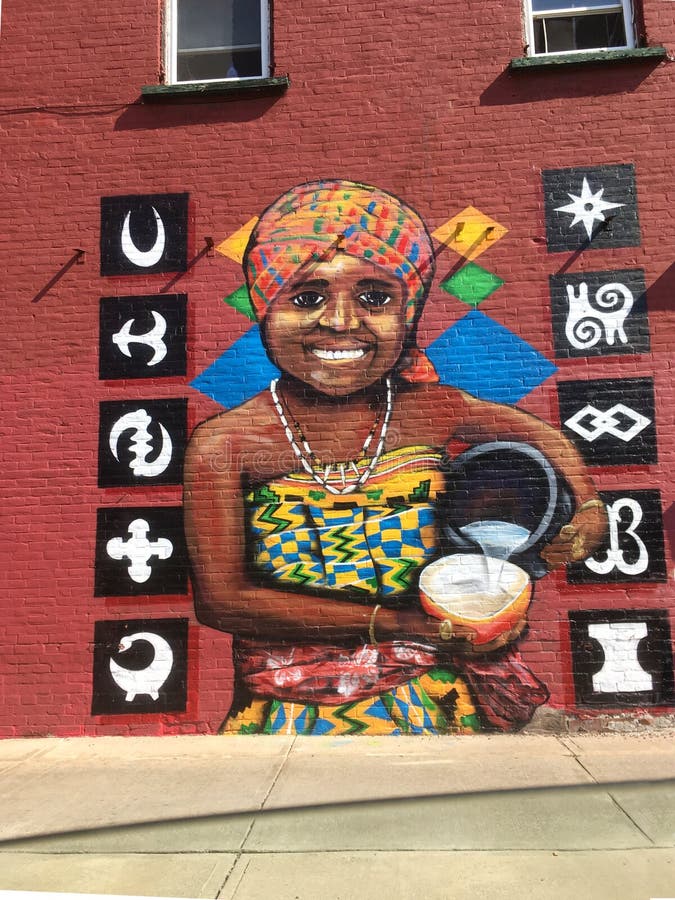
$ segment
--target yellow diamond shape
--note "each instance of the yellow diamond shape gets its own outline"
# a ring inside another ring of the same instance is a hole
[[[232,259],[238,263],[242,262],[244,253],[252,231],[258,221],[258,217],[253,217],[245,224],[235,232],[214,248],[217,252]]]
[[[472,260],[478,257],[506,234],[509,230],[473,206],[468,206],[464,210],[432,232],[433,237],[443,244],[468,260]]]

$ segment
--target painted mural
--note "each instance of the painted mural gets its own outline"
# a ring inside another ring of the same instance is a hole
[[[197,615],[201,622],[233,634],[237,694],[222,730],[235,733],[432,733],[514,727],[527,722],[549,693],[519,658],[515,643],[525,627],[533,580],[559,564],[585,558],[598,546],[606,531],[606,514],[576,449],[562,434],[530,415],[441,383],[433,359],[417,347],[416,332],[439,255],[421,218],[403,201],[377,188],[343,180],[301,184],[275,201],[254,225],[242,260],[263,348],[278,374],[260,393],[197,428],[188,448],[185,475],[186,532],[192,561]],[[474,304],[499,286],[475,266],[447,285]],[[211,461],[232,446],[232,467],[216,472]],[[480,330],[484,317],[476,311],[463,327]],[[457,457],[451,443],[471,445],[474,452]],[[470,244],[495,225],[481,223]],[[489,391],[489,374],[483,373],[482,393]],[[453,222],[452,239],[464,230]]]
[[[651,378],[558,381],[560,431],[514,405],[556,371],[556,366],[522,338],[477,308],[505,282],[476,261],[508,232],[504,226],[471,205],[431,232],[408,203],[376,187],[350,181],[326,180],[297,185],[217,246],[219,253],[242,266],[245,283],[224,300],[252,323],[190,386],[219,402],[227,410],[199,425],[188,442],[186,398],[131,400],[121,391],[100,406],[99,487],[124,489],[184,483],[184,507],[111,505],[98,510],[95,596],[138,597],[140,618],[98,622],[94,644],[94,716],[184,710],[190,668],[186,618],[150,619],[144,595],[187,595],[190,571],[197,622],[232,636],[236,691],[221,728],[222,733],[349,734],[435,734],[517,729],[528,723],[550,693],[518,653],[539,579],[566,565],[570,584],[660,581],[666,576],[659,491],[597,491],[587,467],[645,464],[656,459],[656,426]],[[577,704],[590,707],[664,702],[674,691],[667,617],[648,610],[590,610],[569,614],[569,630]],[[644,353],[650,348],[643,271],[615,270],[550,276],[551,318],[557,358]],[[621,165],[543,171],[548,252],[637,245],[640,241],[634,167]],[[187,296],[162,294],[101,299],[100,377],[106,379],[160,378],[186,374]],[[102,275],[123,275],[186,271],[188,194],[102,198]],[[418,328],[432,284],[470,309],[423,350],[418,345]],[[447,251],[462,260],[447,272]]]

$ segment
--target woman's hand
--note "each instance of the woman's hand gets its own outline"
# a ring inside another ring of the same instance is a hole
[[[540,554],[551,570],[568,562],[577,562],[587,558],[602,542],[607,532],[608,522],[607,511],[598,498],[597,502],[583,503],[570,522],[564,526],[552,541]]]
[[[470,656],[477,656],[501,649],[519,638],[527,625],[527,618],[524,616],[510,629],[488,642],[476,644],[474,640],[476,633],[467,626],[454,625],[451,639],[443,644],[453,655]]]
[[[527,619],[525,615],[509,629],[488,642],[475,644],[476,632],[469,626],[429,616],[418,610],[398,610],[398,617],[404,632],[399,638],[420,641],[432,644],[440,651],[445,651],[452,655],[477,656],[501,649],[519,638],[527,625]]]

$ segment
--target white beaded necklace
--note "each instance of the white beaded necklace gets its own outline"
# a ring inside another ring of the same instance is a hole
[[[393,391],[391,379],[386,377],[386,404],[379,438],[376,449],[367,467],[360,476],[356,461],[351,461],[347,464],[359,476],[357,480],[347,483],[344,463],[339,463],[336,470],[340,472],[343,488],[338,488],[328,482],[329,477],[333,469],[333,464],[326,465],[322,476],[316,472],[310,461],[317,458],[303,434],[300,432],[304,452],[296,441],[284,411],[282,403],[277,391],[278,379],[272,379],[269,388],[273,403],[287,439],[294,453],[307,473],[320,485],[332,494],[341,495],[350,494],[366,483],[377,465],[383,451],[393,407]],[[378,412],[373,429],[369,432],[361,451],[361,457],[364,457],[372,439],[380,416]]]

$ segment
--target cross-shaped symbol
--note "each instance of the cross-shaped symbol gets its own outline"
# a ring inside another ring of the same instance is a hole
[[[137,518],[128,525],[128,531],[131,536],[126,542],[120,537],[112,538],[107,542],[106,549],[109,556],[117,561],[126,558],[131,562],[128,568],[129,577],[137,583],[144,583],[149,579],[152,573],[152,569],[148,562],[154,556],[160,559],[167,559],[173,554],[173,544],[169,539],[159,538],[152,543],[147,536],[151,526],[145,519]]]

